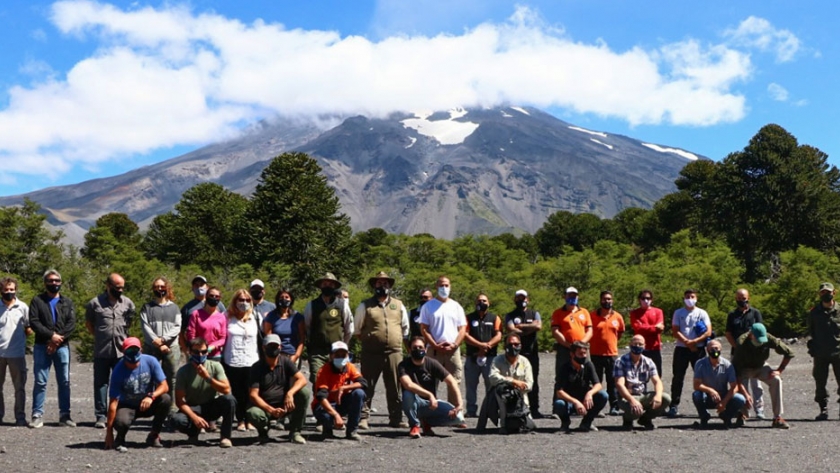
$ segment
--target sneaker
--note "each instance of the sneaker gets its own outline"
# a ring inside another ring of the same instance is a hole
[[[290,439],[291,443],[297,444],[301,445],[306,444],[306,440],[300,432],[294,432],[290,434]]]
[[[478,417],[477,413],[473,412],[467,412],[465,416],[465,418],[476,418]]]
[[[59,422],[59,426],[64,426],[73,428],[76,427],[76,423],[68,416],[68,417],[61,418]]]
[[[609,415],[612,416],[617,416],[621,415],[621,411],[617,408],[619,407],[612,407],[609,412]]]
[[[636,422],[639,422],[637,423],[646,429],[644,430],[654,430],[657,428],[656,427],[650,419],[646,419],[641,418]]]
[[[29,427],[34,429],[38,429],[42,427],[43,427],[43,421],[41,417],[39,416],[35,416],[32,418],[32,422],[31,422]]]
[[[764,413],[763,409],[760,409],[755,411],[755,415],[756,419],[761,420],[766,420],[766,417]]]
[[[409,434],[411,438],[416,439],[422,438],[421,437],[421,431],[420,426],[415,426],[411,427],[410,430]]]
[[[590,423],[592,422],[582,421],[578,429],[579,432],[597,432],[598,428]]]
[[[329,439],[334,438],[333,430],[330,428],[323,428],[320,437],[322,441]]]
[[[201,442],[199,439],[199,435],[189,435],[188,438],[187,442],[188,444],[193,446],[197,446],[201,444]]]
[[[676,406],[672,406],[667,413],[667,417],[672,419],[678,417],[679,415],[678,407]]]
[[[544,415],[537,410],[533,410],[532,409],[531,414],[532,419],[541,419],[545,417]]]
[[[121,444],[115,448],[116,451],[120,453],[124,453],[128,452],[128,448],[125,446]]]
[[[157,448],[162,448],[163,446],[161,442],[159,434],[152,432],[147,436],[146,441],[146,445],[150,447]]]
[[[696,421],[692,424],[695,428],[704,429],[708,428],[708,424],[709,420],[708,418],[702,418],[698,421]]]
[[[267,433],[262,433],[258,434],[258,441],[260,445],[264,445],[269,443],[271,440]]]
[[[24,419],[19,419],[15,422],[15,426],[22,427],[28,427],[29,425],[29,423]]]
[[[400,421],[393,422],[395,421],[389,422],[389,427],[394,428],[404,429],[409,427],[408,423],[405,421],[400,420]]]
[[[206,433],[213,433],[217,431],[217,426],[215,421],[214,421],[207,423],[209,424],[207,428],[205,429]]]
[[[115,446],[115,450],[120,453],[124,453],[128,452],[128,448],[125,445],[125,437],[123,436],[118,435],[115,440],[114,444]]]
[[[224,438],[225,439],[221,439],[219,446],[222,448],[228,448],[232,447],[232,443],[230,439]]]
[[[787,422],[781,417],[777,417],[773,419],[772,426],[774,428],[783,429],[785,430],[790,428]]]
[[[430,425],[426,422],[422,422],[422,434],[426,436],[435,436],[435,434]]]
[[[94,427],[97,429],[105,429],[107,426],[106,420],[104,419],[99,419],[95,422]]]
[[[369,430],[369,424],[368,419],[362,419],[359,421],[358,428],[361,430]]]
[[[828,420],[828,412],[827,407],[821,407],[820,413],[815,417],[816,422],[817,421],[824,421]]]
[[[245,432],[247,431],[247,427],[245,423],[241,423],[237,425],[236,430],[240,432]]]
[[[346,439],[349,440],[356,441],[360,441],[362,440],[360,435],[359,435],[357,431],[351,431],[353,432],[348,432],[346,435]]]

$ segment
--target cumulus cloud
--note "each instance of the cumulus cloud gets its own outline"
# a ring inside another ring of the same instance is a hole
[[[706,44],[691,39],[651,49],[614,50],[603,42],[588,44],[571,39],[561,30],[546,26],[534,11],[519,7],[505,23],[484,23],[459,35],[393,36],[376,41],[358,36],[343,36],[333,31],[289,29],[280,24],[258,21],[248,24],[212,13],[197,13],[181,6],[122,8],[86,0],[67,0],[53,4],[51,20],[67,41],[95,41],[98,50],[59,76],[8,89],[8,106],[0,112],[0,158],[19,172],[60,172],[78,163],[83,166],[164,147],[202,144],[232,135],[246,123],[276,115],[311,115],[325,113],[363,113],[380,116],[396,110],[448,109],[453,106],[490,106],[505,103],[563,108],[624,120],[632,125],[659,124],[703,126],[740,120],[746,112],[745,98],[733,86],[750,78],[752,67],[748,54],[723,44]]]
[[[789,99],[789,92],[782,86],[776,83],[772,83],[768,85],[767,90],[771,98],[776,101],[785,102]]]
[[[737,28],[728,29],[724,32],[724,36],[730,39],[734,44],[757,49],[761,51],[774,53],[777,62],[787,62],[792,60],[801,48],[801,43],[797,36],[787,29],[777,29],[766,19],[750,16],[739,24]]]

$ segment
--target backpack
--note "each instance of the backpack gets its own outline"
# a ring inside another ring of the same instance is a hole
[[[497,394],[499,398],[499,403],[504,404],[506,413],[503,426],[508,434],[525,433],[535,430],[535,425],[530,416],[530,409],[525,403],[525,396],[520,390],[515,388],[512,384],[505,383],[497,388]]]

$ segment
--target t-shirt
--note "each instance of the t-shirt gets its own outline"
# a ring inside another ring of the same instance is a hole
[[[281,407],[284,403],[286,393],[292,387],[292,380],[298,371],[296,366],[289,358],[280,356],[276,365],[273,369],[263,360],[259,361],[251,367],[250,376],[250,389],[258,388],[260,397],[268,404],[273,407]]]
[[[176,391],[182,390],[185,391],[185,401],[188,406],[199,406],[211,401],[217,396],[217,391],[213,387],[210,381],[198,376],[196,366],[190,361],[179,369],[176,375]],[[226,380],[227,378],[222,365],[214,360],[207,360],[204,366],[211,378],[220,381]]]
[[[729,383],[736,383],[736,375],[734,366],[726,359],[721,356],[717,367],[712,367],[710,357],[704,357],[696,362],[694,369],[694,379],[701,379],[703,384],[716,390],[719,395],[723,397],[729,389]]]
[[[264,299],[263,301],[255,305],[253,312],[257,314],[257,319],[261,324],[265,319],[268,314],[276,309],[276,305],[273,303]]]
[[[590,354],[597,356],[618,356],[618,340],[620,336],[625,330],[625,325],[623,317],[618,311],[612,310],[608,312],[605,316],[600,316],[600,310],[596,310],[591,314],[591,318],[593,326],[593,335],[590,341]]]
[[[551,322],[552,327],[559,327],[561,333],[569,344],[583,339],[586,333],[586,328],[593,326],[589,312],[585,308],[577,307],[569,312],[564,306],[554,311],[552,315]]]
[[[301,342],[299,332],[301,324],[305,324],[303,315],[296,311],[292,310],[289,316],[285,319],[280,317],[279,313],[276,310],[269,313],[263,322],[272,325],[272,333],[278,335],[281,340],[281,352],[290,355],[295,355],[298,346]]]
[[[459,328],[466,325],[466,320],[465,313],[461,305],[450,298],[443,302],[436,298],[425,303],[421,309],[420,316],[420,323],[428,326],[428,331],[436,343],[447,342],[454,343],[458,336]]]
[[[166,377],[158,360],[149,355],[141,354],[139,363],[136,368],[130,369],[122,358],[115,366],[110,379],[109,398],[114,399],[119,399],[119,404],[129,407],[138,408],[142,400],[156,389],[158,385],[165,381]]]
[[[575,370],[572,363],[565,363],[560,369],[558,381],[555,385],[555,392],[561,389],[574,398],[579,400],[583,399],[588,391],[596,384],[600,383],[594,364],[588,360],[582,365],[580,370]]]
[[[29,308],[23,301],[15,300],[8,308],[4,303],[0,302],[0,358],[21,358],[25,357],[26,345],[26,328],[29,327]]]
[[[410,357],[405,358],[398,366],[398,377],[408,376],[412,382],[420,386],[424,389],[434,394],[437,392],[438,383],[444,381],[450,374],[438,361],[430,357],[426,356],[420,365],[415,364]]]
[[[675,311],[672,318],[672,326],[678,326],[679,332],[689,339],[694,339],[701,335],[696,329],[697,324],[702,321],[708,329],[711,325],[710,318],[705,310],[695,307],[690,311],[683,307]],[[684,342],[677,340],[675,346],[682,347],[686,347]],[[698,344],[700,347],[702,344]]]
[[[761,312],[751,306],[745,313],[741,309],[736,309],[727,315],[726,332],[730,332],[733,338],[737,340],[742,334],[750,330],[750,329],[754,323],[763,323],[763,318]]]

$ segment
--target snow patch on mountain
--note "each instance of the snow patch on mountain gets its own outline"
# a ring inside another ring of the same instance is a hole
[[[406,119],[401,121],[404,127],[413,129],[424,136],[428,136],[437,140],[440,144],[447,145],[451,145],[460,144],[479,127],[479,124],[470,122],[458,121],[454,120],[466,116],[468,112],[464,109],[460,108],[449,110],[450,118],[445,120],[439,120],[429,121],[428,118],[433,114],[429,113],[415,113],[415,118]]]
[[[523,114],[531,116],[530,115],[530,113],[526,110],[520,107],[510,107],[511,109],[519,112]]]
[[[592,138],[590,138],[591,141],[604,146],[611,150],[613,150],[614,147],[613,146],[602,142],[596,139]]]
[[[405,146],[406,149],[410,148],[416,143],[417,139],[414,137],[410,137],[408,138],[412,141],[411,142],[409,145]]]
[[[607,137],[607,134],[602,132],[597,132],[578,127],[574,126],[568,126],[568,128],[577,131],[593,135],[598,136],[605,138]]]
[[[663,147],[653,144],[645,143],[641,145],[656,151],[663,153],[670,153],[678,155],[686,159],[694,161],[698,160],[698,157],[692,153],[683,150],[672,148]]]

